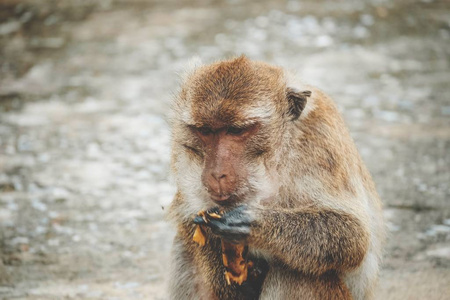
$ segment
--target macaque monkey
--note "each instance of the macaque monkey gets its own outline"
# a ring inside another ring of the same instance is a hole
[[[173,133],[172,166],[178,191],[168,213],[177,226],[177,233],[173,244],[170,289],[170,299],[372,299],[377,280],[384,236],[382,209],[374,184],[334,103],[326,94],[314,87],[306,85],[281,68],[242,57],[206,65],[197,65],[185,75],[180,91],[174,102],[171,119]],[[247,258],[254,263],[247,279],[241,284],[227,282],[222,257],[221,241],[245,245],[248,249]],[[202,224],[206,231],[207,240],[203,248],[192,240],[198,219],[197,212],[220,209],[224,215]]]

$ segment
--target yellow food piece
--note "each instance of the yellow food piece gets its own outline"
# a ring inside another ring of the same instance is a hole
[[[225,278],[229,286],[232,281],[240,285],[247,280],[248,272],[248,266],[249,264],[243,256],[244,251],[246,246],[243,244],[235,244],[227,242],[222,240],[222,255],[223,263],[226,269]]]
[[[193,236],[193,241],[197,243],[201,246],[204,246],[206,242],[206,237],[204,231],[200,225],[197,225]]]
[[[208,216],[214,219],[220,219],[222,216],[216,213],[208,213]]]
[[[228,271],[225,271],[224,276],[225,274],[225,278],[226,280],[228,285],[231,285],[230,274]]]
[[[247,271],[238,276],[234,276],[231,272],[227,271],[225,271],[225,277],[228,285],[231,285],[231,282],[234,282],[240,285],[245,281],[247,280],[247,276],[248,272]]]
[[[222,254],[223,263],[225,267],[228,267],[228,259],[226,255],[224,254]]]
[[[235,244],[222,240],[222,260],[226,270],[224,274],[227,284],[230,285],[234,282],[240,285],[247,280],[248,272],[248,267],[251,267],[253,263],[247,260],[243,256],[246,245],[242,244]],[[197,243],[201,246],[205,246],[206,240],[205,230],[201,225],[197,225],[193,237],[193,241]],[[202,217],[206,224],[208,222],[208,218],[217,219],[221,218],[222,211],[220,214],[214,212],[210,213],[204,211],[200,211],[197,215]]]
[[[201,216],[205,223],[208,223],[208,221],[206,217],[206,211],[203,210],[201,211],[196,215]]]

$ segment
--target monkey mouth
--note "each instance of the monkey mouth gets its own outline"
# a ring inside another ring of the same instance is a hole
[[[219,205],[224,207],[228,206],[232,206],[238,203],[241,203],[245,198],[247,194],[247,193],[246,189],[238,188],[233,191],[226,192],[221,190],[219,194],[210,189],[206,189],[209,200],[210,200]]]
[[[228,201],[231,197],[233,195],[229,194],[224,194],[220,195],[214,194],[210,194],[211,199],[215,202],[219,202],[219,203],[224,201]]]

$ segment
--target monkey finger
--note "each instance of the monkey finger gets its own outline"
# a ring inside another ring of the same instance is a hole
[[[239,237],[244,237],[249,235],[250,233],[250,228],[248,227],[233,227],[231,228],[223,231],[222,234],[225,235],[229,235],[231,238],[232,236]]]
[[[220,219],[211,219],[207,222],[209,223],[203,223],[207,226],[210,227],[213,231],[213,232],[217,230],[222,230],[226,227],[228,227],[229,226],[224,223],[224,220]]]
[[[195,224],[200,225],[205,225],[206,223],[203,217],[201,216],[196,216],[193,221],[194,221]]]
[[[243,226],[231,226],[227,224],[224,224],[220,222],[216,222],[215,223],[216,219],[208,224],[214,234],[225,237],[233,238],[236,237],[239,239],[246,236],[250,234],[250,227],[245,225]]]
[[[248,206],[245,205],[241,205],[226,213],[225,216],[226,217],[230,219],[235,219],[248,220],[252,219],[250,217],[249,210]]]
[[[207,215],[212,214],[220,214],[220,215],[224,213],[218,208],[220,207],[214,207],[208,210],[207,211],[206,213]]]
[[[250,227],[251,223],[251,222],[250,218],[243,216],[240,214],[237,215],[232,213],[231,214],[225,215],[222,218],[218,219],[208,219],[208,223],[207,225],[213,229],[216,228],[222,228],[222,229],[226,228],[230,228],[231,231],[234,228],[241,228]]]

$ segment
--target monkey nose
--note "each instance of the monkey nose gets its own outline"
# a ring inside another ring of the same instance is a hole
[[[209,191],[219,195],[222,194],[223,190],[224,180],[225,182],[226,175],[222,174],[215,173],[211,173],[209,177],[208,175],[207,186],[209,187]]]
[[[210,173],[210,176],[208,176],[207,184],[209,193],[211,197],[214,201],[223,201],[227,200],[230,196],[230,190],[231,192],[232,188],[230,185],[229,178],[230,177],[225,174],[221,173]]]
[[[211,175],[216,181],[220,183],[221,180],[226,178],[227,176],[228,175],[218,172],[212,172]]]

